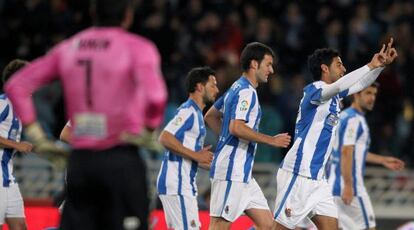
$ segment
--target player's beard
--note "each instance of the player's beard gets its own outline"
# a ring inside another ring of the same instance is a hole
[[[214,96],[211,95],[210,97],[209,95],[206,91],[203,96],[203,103],[206,104],[213,103],[215,99]]]
[[[368,103],[363,106],[361,106],[365,113],[368,112],[372,111],[375,105],[375,101],[374,103],[370,104],[372,105],[368,104]]]

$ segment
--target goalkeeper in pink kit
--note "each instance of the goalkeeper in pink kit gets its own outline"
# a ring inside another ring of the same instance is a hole
[[[56,45],[49,53],[35,61],[14,75],[5,88],[26,130],[26,134],[35,146],[42,146],[45,152],[60,152],[59,146],[47,139],[37,122],[34,106],[30,95],[38,88],[56,79],[62,82],[66,106],[67,118],[71,120],[71,143],[73,150],[69,155],[67,178],[67,200],[62,214],[61,229],[147,229],[148,207],[145,166],[143,161],[137,153],[137,148],[127,142],[133,142],[135,137],[139,138],[145,129],[153,130],[161,124],[166,101],[166,89],[160,69],[160,61],[159,54],[154,44],[142,37],[129,33],[125,30],[132,22],[133,11],[128,0],[96,0],[92,6],[97,24]]]

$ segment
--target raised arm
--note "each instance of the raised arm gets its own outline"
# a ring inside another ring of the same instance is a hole
[[[321,101],[326,101],[333,97],[341,92],[348,90],[349,88],[359,81],[362,77],[370,72],[371,68],[367,65],[364,66],[349,73],[345,75],[335,82],[331,84],[324,85],[322,88],[321,95]]]
[[[372,60],[366,65],[346,75],[335,82],[331,84],[323,86],[321,94],[321,100],[324,101],[328,100],[339,93],[343,93],[342,97],[343,96],[351,95],[362,90],[372,84],[377,78],[383,69],[385,65],[388,65],[392,63],[398,55],[396,49],[392,47],[393,39],[391,38],[387,46],[383,45],[381,50],[373,56]]]
[[[348,91],[344,93],[345,95],[346,96],[354,94],[359,92],[371,85],[373,83],[374,83],[377,78],[384,68],[385,67],[380,67],[372,70],[368,73],[364,75],[361,79],[347,90]]]

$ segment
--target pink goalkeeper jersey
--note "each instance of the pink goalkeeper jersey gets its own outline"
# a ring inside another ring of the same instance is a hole
[[[154,44],[145,38],[129,33],[121,28],[113,27],[92,27],[81,32],[71,38],[60,43],[46,55],[38,59],[14,75],[5,87],[6,92],[13,104],[16,112],[23,124],[28,124],[36,120],[35,110],[31,97],[32,92],[55,79],[60,79],[64,92],[67,116],[71,120],[72,134],[72,144],[74,148],[103,149],[111,147],[121,143],[119,139],[121,132],[139,134],[144,127],[155,128],[161,124],[167,96],[166,89],[160,68],[160,57]]]

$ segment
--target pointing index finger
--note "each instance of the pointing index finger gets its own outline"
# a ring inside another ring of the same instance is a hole
[[[381,49],[379,53],[380,54],[384,54],[385,52],[385,44],[383,44]]]

